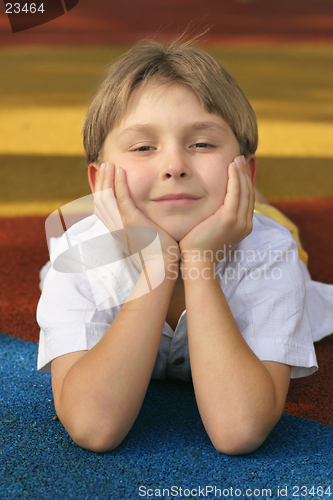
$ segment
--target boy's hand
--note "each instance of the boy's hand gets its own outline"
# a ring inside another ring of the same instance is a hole
[[[144,227],[156,229],[159,238],[164,258],[164,260],[170,262],[171,259],[174,264],[175,269],[179,268],[178,263],[180,258],[180,253],[178,243],[168,234],[147,217],[137,208],[130,196],[126,180],[126,172],[120,167],[117,173],[114,165],[110,163],[103,163],[96,175],[94,198],[95,212],[97,216],[109,230],[117,240],[117,231],[125,229],[126,243],[119,241],[124,251],[129,254],[135,253],[135,249],[130,247],[140,247],[140,231],[135,234],[135,243],[131,238],[132,246],[129,237],[129,227],[142,227],[141,231],[144,241]],[[172,252],[167,251],[172,246]],[[178,260],[175,260],[177,255],[179,256]]]
[[[205,261],[212,256],[213,262],[221,260],[226,252],[233,249],[247,236],[252,232],[252,221],[255,197],[249,170],[243,156],[237,158],[229,165],[228,172],[228,178],[227,191],[224,203],[214,214],[193,228],[179,243],[181,251],[184,255],[185,261],[194,249],[196,254],[202,253],[203,261]]]

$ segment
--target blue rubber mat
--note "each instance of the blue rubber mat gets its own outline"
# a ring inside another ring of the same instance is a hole
[[[31,499],[35,500],[74,499],[119,500],[123,499],[224,498],[333,498],[333,429],[310,420],[284,415],[264,444],[255,452],[246,456],[230,457],[220,454],[213,448],[200,420],[192,389],[188,384],[172,382],[151,382],[143,407],[131,432],[117,450],[103,454],[97,454],[81,449],[73,443],[60,422],[52,419],[55,415],[52,396],[50,376],[36,372],[37,344],[0,334],[0,499]]]

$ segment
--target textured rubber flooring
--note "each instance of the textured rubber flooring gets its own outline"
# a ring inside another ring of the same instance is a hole
[[[0,334],[0,371],[2,384],[0,390],[0,482],[1,500],[32,499],[36,500],[73,499],[113,500],[151,498],[172,499],[178,491],[178,498],[217,498],[254,496],[258,498],[280,498],[283,491],[285,498],[294,498],[314,486],[319,493],[308,497],[329,499],[333,492],[333,429],[305,419],[284,415],[264,444],[255,452],[247,456],[230,457],[220,454],[213,448],[201,422],[191,386],[184,383],[168,382],[155,382],[150,384],[146,399],[136,422],[128,436],[116,451],[98,455],[82,449],[73,443],[59,421],[54,421],[53,402],[49,375],[36,373],[37,344]]]

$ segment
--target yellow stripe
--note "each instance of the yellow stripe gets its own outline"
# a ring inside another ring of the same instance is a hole
[[[9,108],[0,110],[0,154],[34,154],[76,156],[84,154],[81,135],[82,125],[86,109],[85,107],[36,107],[34,108]],[[287,121],[259,120],[259,134],[260,140],[258,152],[258,156],[273,157],[304,157],[333,158],[333,123],[293,122]]]
[[[8,217],[31,216],[45,216],[45,218],[60,207],[73,200],[52,200],[48,201],[28,202],[13,202],[5,204],[0,204],[0,217]]]
[[[263,120],[258,123],[259,129],[259,141],[258,156],[273,157],[300,157],[333,158],[333,123],[294,122],[282,121],[267,121]]]
[[[0,110],[0,154],[23,154],[64,155],[69,156],[76,155],[84,155],[81,132],[86,109],[84,107],[60,108],[56,107],[40,108],[18,108],[4,109]]]

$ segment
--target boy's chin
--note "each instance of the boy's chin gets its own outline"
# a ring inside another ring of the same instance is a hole
[[[175,229],[177,228],[169,228],[168,234],[178,243],[184,238],[189,231],[190,230],[186,230],[183,228]]]
[[[178,243],[198,224],[192,222],[187,221],[183,221],[183,223],[179,223],[179,221],[173,221],[173,223],[170,221],[166,221],[168,222],[163,224],[161,223],[159,224],[162,229],[167,233]]]

